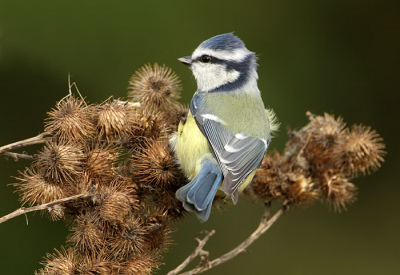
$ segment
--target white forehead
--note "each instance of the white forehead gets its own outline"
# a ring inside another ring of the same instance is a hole
[[[207,48],[199,47],[193,52],[192,57],[193,60],[203,55],[209,55],[217,58],[222,60],[233,61],[239,62],[244,60],[251,52],[245,48],[239,48],[232,50],[218,50]]]

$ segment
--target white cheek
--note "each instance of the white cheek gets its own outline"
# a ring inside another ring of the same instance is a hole
[[[216,88],[225,84],[231,82],[235,81],[241,74],[237,71],[233,70],[227,71],[225,66],[220,64],[214,64],[194,63],[192,66],[192,70],[194,75],[196,79],[199,90],[206,92]]]

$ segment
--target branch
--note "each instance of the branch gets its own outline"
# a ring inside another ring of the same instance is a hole
[[[248,238],[235,248],[222,256],[211,261],[206,260],[206,261],[202,260],[199,266],[189,271],[179,274],[182,275],[189,275],[198,274],[208,270],[225,262],[235,257],[245,251],[248,247],[271,227],[279,217],[283,215],[287,211],[288,207],[285,201],[282,208],[277,211],[271,218],[270,215],[270,202],[265,204],[265,211],[261,219],[260,223],[258,227]],[[203,251],[202,248],[214,232],[214,229],[201,241],[197,239],[198,245],[193,253],[180,265],[175,269],[168,273],[168,275],[173,275],[177,274],[193,260],[198,255],[202,256],[200,252]],[[207,254],[208,257],[208,251]]]
[[[20,208],[11,213],[4,216],[0,218],[0,224],[6,221],[21,215],[26,214],[30,212],[42,210],[49,209],[54,206],[57,205],[69,202],[77,199],[91,197],[95,195],[90,192],[91,190],[87,191],[87,192],[80,194],[64,198],[51,202],[27,208],[23,207]]]
[[[6,152],[8,151],[2,153],[2,155],[6,157],[10,157],[14,159],[14,161],[18,161],[20,159],[25,159],[32,160],[33,158],[33,156],[26,154],[17,153],[11,152]]]
[[[207,234],[204,238],[205,239],[201,240],[198,238],[195,239],[197,243],[197,246],[193,252],[187,257],[183,263],[182,263],[176,268],[168,273],[167,275],[175,275],[177,274],[187,266],[192,260],[198,256],[202,257],[203,258],[207,258],[209,253],[205,251],[202,249],[209,239],[215,232],[215,230],[213,230]]]
[[[45,143],[46,141],[50,140],[50,136],[49,138],[50,133],[44,132],[34,137],[23,140],[16,142],[0,147],[0,155],[9,156],[13,157],[15,161],[16,160],[20,159],[18,158],[32,159],[32,156],[25,154],[21,154],[9,152],[11,150],[27,146],[41,143]]]

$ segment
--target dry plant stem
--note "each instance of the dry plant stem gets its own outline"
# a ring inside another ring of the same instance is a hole
[[[9,152],[11,150],[31,145],[37,144],[44,143],[49,140],[50,140],[49,133],[45,132],[34,137],[23,140],[16,142],[0,147],[0,155],[10,156],[14,158],[16,160],[19,158],[24,158],[31,159],[31,156],[24,154],[13,153]]]
[[[201,240],[198,238],[195,239],[197,243],[197,245],[194,251],[187,257],[183,263],[182,263],[176,268],[168,273],[167,275],[175,275],[179,273],[181,271],[194,259],[198,256],[203,256],[204,254],[208,255],[208,253],[202,249],[209,239],[215,232],[215,230],[212,230]]]
[[[274,224],[276,220],[280,217],[287,211],[288,207],[286,201],[281,208],[271,217],[270,208],[270,204],[268,201],[265,205],[265,211],[258,227],[248,238],[235,248],[222,256],[213,260],[209,262],[206,262],[199,266],[189,271],[179,274],[182,275],[189,275],[198,274],[208,270],[225,262],[232,259],[246,250],[248,246],[249,246],[270,228]],[[195,251],[177,268],[169,273],[167,275],[173,275],[178,273],[171,273],[181,267],[185,262],[187,266],[186,261],[191,260],[192,255],[195,255],[197,250],[202,251],[202,249],[199,249],[200,243],[199,244]],[[203,247],[205,243],[201,243],[202,247]]]
[[[2,223],[6,221],[21,215],[26,214],[30,212],[42,210],[49,209],[55,205],[56,205],[82,198],[85,198],[94,196],[94,194],[90,193],[90,191],[84,193],[68,197],[48,203],[35,206],[27,208],[22,207],[9,214],[6,215],[0,218],[0,223]]]
[[[3,152],[2,155],[6,157],[10,157],[14,159],[14,161],[18,161],[20,159],[24,159],[33,160],[33,156],[27,154],[23,154],[11,152]]]

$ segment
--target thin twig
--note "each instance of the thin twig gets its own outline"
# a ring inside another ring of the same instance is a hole
[[[205,251],[202,250],[202,249],[209,239],[215,232],[215,230],[212,230],[201,240],[198,238],[195,239],[197,243],[197,245],[194,251],[186,258],[184,262],[183,262],[176,268],[168,273],[167,275],[175,275],[177,274],[185,268],[192,260],[198,256],[202,256],[203,253],[203,256]],[[207,255],[209,254],[207,253],[206,253]]]
[[[266,203],[265,206],[266,206],[265,211],[261,219],[260,223],[258,227],[248,238],[235,248],[222,256],[211,261],[206,264],[203,264],[189,271],[179,274],[182,275],[189,275],[198,274],[208,270],[225,262],[231,259],[244,252],[248,247],[271,227],[273,223],[287,211],[288,207],[285,203],[270,219],[270,203]],[[174,271],[184,264],[190,258],[196,254],[197,247],[195,251],[177,268]],[[178,273],[168,273],[168,275],[176,274]]]
[[[16,142],[0,147],[0,155],[10,156],[14,158],[15,159],[22,158],[26,158],[30,159],[31,156],[26,154],[21,154],[8,152],[11,150],[27,146],[41,143],[45,143],[46,141],[50,140],[50,133],[44,132],[34,137],[23,140]]]
[[[67,202],[81,198],[85,198],[95,196],[90,191],[80,194],[64,198],[48,203],[35,206],[27,208],[22,207],[9,214],[6,215],[0,218],[0,223],[2,223],[6,221],[21,215],[26,214],[30,212],[48,209],[56,205],[62,204]]]
[[[3,152],[2,155],[6,157],[10,157],[14,159],[14,161],[18,161],[20,159],[25,159],[32,160],[33,158],[33,156],[26,154],[17,153],[11,152]]]

